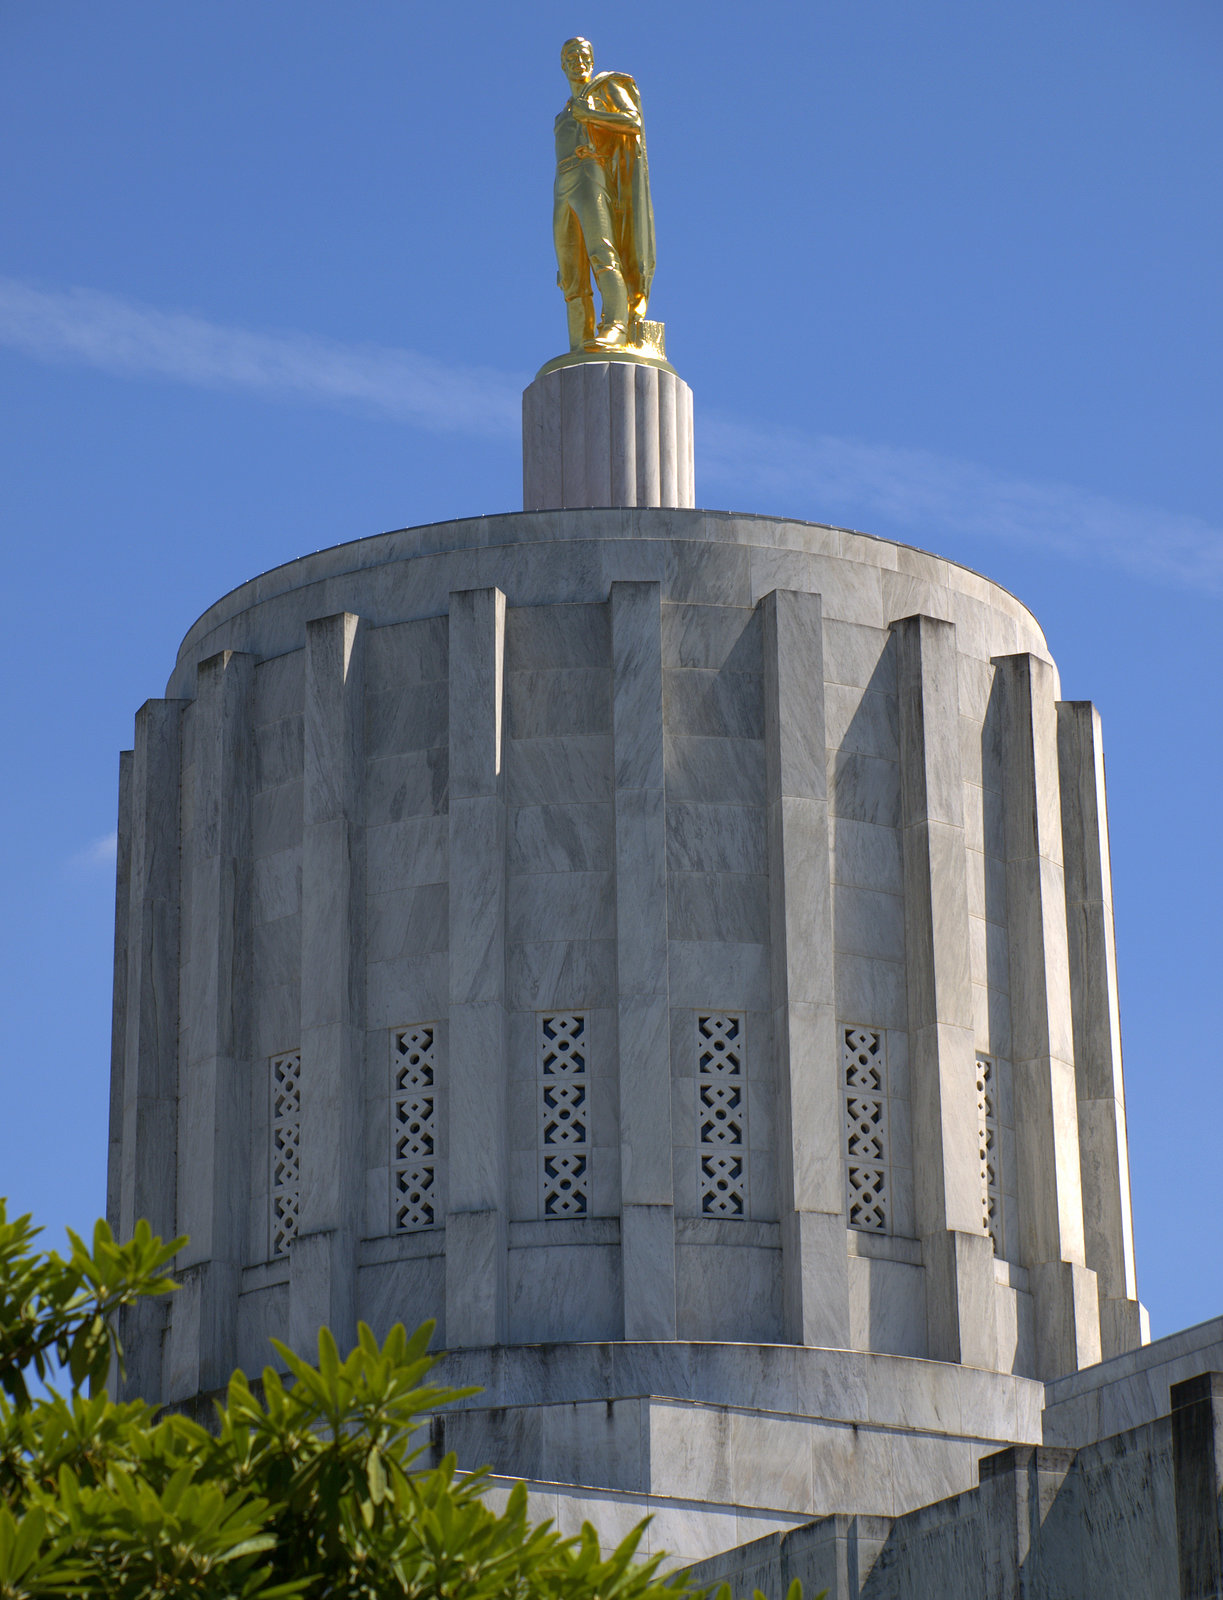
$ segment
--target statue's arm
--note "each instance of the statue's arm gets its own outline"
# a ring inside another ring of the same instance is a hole
[[[613,83],[604,86],[604,92],[613,102],[617,110],[593,105],[575,96],[572,102],[573,114],[580,120],[600,126],[638,132],[642,130],[642,118],[631,98],[620,85]]]

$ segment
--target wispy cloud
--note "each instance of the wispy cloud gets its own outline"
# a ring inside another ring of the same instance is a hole
[[[1117,502],[1066,484],[1022,481],[967,462],[925,452],[772,428],[704,414],[697,431],[702,500],[711,504],[710,485],[738,502],[899,535],[950,553],[960,538],[1001,541],[1122,568],[1141,579],[1223,594],[1223,530],[1196,517]],[[0,343],[42,360],[78,362],[117,374],[166,378],[192,385],[254,392],[266,398],[367,409],[425,429],[489,437],[512,438],[519,428],[522,376],[495,369],[449,365],[406,349],[347,343],[299,333],[266,333],[221,324],[87,289],[49,290],[0,276]]]
[[[1100,561],[1148,580],[1223,594],[1223,529],[1196,517],[1115,501],[1063,483],[1029,482],[996,473],[972,463],[924,452],[746,425],[730,419],[703,419],[697,434],[700,478],[760,497],[762,510],[783,499],[790,508],[799,500],[821,520],[879,531],[878,522],[949,552],[959,536],[1017,544],[1078,560]]]
[[[347,343],[299,333],[265,333],[215,323],[190,314],[161,311],[141,303],[83,288],[55,292],[0,276],[0,343],[43,360],[83,363],[115,374],[155,376],[203,387],[253,391],[266,396],[335,405],[357,405],[430,430],[493,436],[512,435],[520,425],[521,380],[502,371],[448,365],[407,349]]]
[[[117,833],[113,831],[95,839],[81,849],[69,856],[66,863],[67,867],[76,871],[107,867],[113,867],[117,856]]]

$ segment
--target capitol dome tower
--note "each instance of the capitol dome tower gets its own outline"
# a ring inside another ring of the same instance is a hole
[[[163,698],[147,701],[122,764],[109,1210],[115,1229],[190,1235],[175,1268],[181,1289],[127,1314],[128,1393],[187,1406],[269,1358],[271,1334],[309,1352],[323,1323],[344,1341],[435,1317],[448,1377],[485,1390],[438,1423],[438,1445],[509,1475],[701,1504],[711,1516],[903,1511],[974,1484],[980,1456],[1039,1438],[1043,1382],[1139,1346],[1100,726],[1090,703],[1064,701],[1043,632],[1022,602],[962,566],[893,542],[820,524],[696,509],[691,392],[667,362],[660,324],[637,319],[619,344],[606,281],[604,323],[538,377],[524,396],[524,511],[362,537],[255,577],[212,605],[185,636]]]

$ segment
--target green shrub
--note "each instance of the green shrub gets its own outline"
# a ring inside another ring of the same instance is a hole
[[[468,1393],[428,1384],[430,1323],[410,1336],[397,1325],[381,1345],[364,1325],[356,1348],[343,1360],[329,1331],[321,1330],[314,1367],[276,1342],[289,1381],[267,1367],[259,1394],[235,1371],[213,1432],[178,1414],[158,1415],[145,1402],[114,1403],[99,1389],[122,1356],[113,1331],[117,1309],[175,1287],[164,1271],[183,1240],[162,1244],[143,1222],[123,1245],[99,1221],[91,1249],[72,1233],[70,1257],[36,1251],[29,1217],[10,1222],[0,1200],[0,1600],[61,1596],[339,1597],[444,1597],[448,1600],[670,1600],[687,1592],[681,1578],[659,1578],[660,1557],[636,1560],[644,1522],[608,1556],[589,1523],[575,1539],[528,1521],[525,1487],[517,1485],[500,1516],[483,1503],[481,1474],[458,1474],[453,1456],[431,1469],[416,1464],[420,1431],[432,1411]],[[57,1365],[70,1392],[31,1395],[31,1379],[55,1381]]]

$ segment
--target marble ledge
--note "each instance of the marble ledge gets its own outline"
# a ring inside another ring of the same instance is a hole
[[[780,1222],[745,1219],[724,1219],[704,1217],[677,1217],[675,1224],[676,1245],[705,1245],[781,1249]]]
[[[575,1219],[552,1219],[513,1221],[508,1223],[508,1245],[510,1249],[555,1246],[580,1246],[620,1244],[620,1220],[618,1216]]]
[[[849,1256],[894,1261],[909,1265],[922,1266],[922,1245],[920,1239],[908,1238],[896,1235],[870,1233],[850,1228],[847,1231],[847,1252]]]
[[[595,1341],[451,1351],[445,1359],[445,1379],[458,1385],[474,1381],[484,1386],[478,1407],[488,1409],[648,1396],[701,1410],[798,1417],[831,1425],[856,1425],[965,1439],[1039,1442],[1043,1384],[1019,1376],[966,1368],[920,1358],[790,1345],[687,1341]]]
[[[380,1265],[400,1261],[445,1256],[445,1225],[439,1227],[398,1234],[361,1238],[358,1248],[358,1266]]]
[[[1028,1291],[1030,1287],[1029,1273],[1027,1269],[1002,1257],[995,1257],[994,1264],[995,1283],[1014,1290]]]
[[[270,1261],[247,1266],[242,1269],[239,1290],[239,1294],[246,1294],[289,1283],[289,1260],[287,1256]]]
[[[579,1532],[581,1520],[595,1521],[600,1530],[608,1529],[608,1550],[643,1518],[650,1517],[640,1549],[643,1556],[664,1552],[672,1558],[664,1569],[700,1558],[696,1552],[714,1555],[767,1535],[803,1525],[810,1520],[809,1514],[776,1509],[755,1509],[582,1485],[525,1480],[528,1497],[528,1512],[532,1519],[551,1518],[563,1534]],[[519,1480],[491,1474],[484,1501],[501,1511]]]

